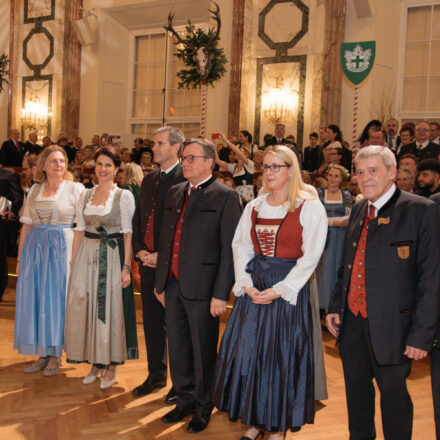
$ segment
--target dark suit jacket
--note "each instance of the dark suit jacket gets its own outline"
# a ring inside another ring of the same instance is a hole
[[[436,336],[434,342],[434,346],[438,349],[440,350],[440,322],[439,325],[437,328]],[[432,200],[440,206],[440,193],[438,193],[433,195],[429,198]]]
[[[212,178],[203,188],[193,191],[189,198],[184,217],[180,251],[179,272],[179,281],[182,294],[185,298],[193,300],[209,300],[213,297],[224,301],[228,300],[234,279],[234,270],[231,244],[241,213],[241,208],[238,193]],[[164,291],[170,268],[172,246],[175,229],[184,200],[188,184],[184,182],[173,186],[168,192],[165,204],[164,216],[160,233],[159,252],[156,272],[155,287],[158,292]]]
[[[368,320],[373,350],[378,363],[384,365],[400,363],[406,358],[403,354],[406,345],[426,350],[431,348],[440,315],[440,272],[438,268],[440,253],[439,216],[437,206],[429,200],[396,189],[394,195],[380,210],[376,219],[370,221],[367,239],[365,259],[365,274]],[[343,321],[353,262],[365,215],[367,203],[366,198],[356,204],[352,210],[347,230],[342,263],[337,283],[331,297],[328,313],[339,313]],[[345,333],[342,321],[340,337]]]
[[[430,141],[427,146],[421,150],[418,151],[416,141],[401,147],[399,152],[398,157],[399,158],[404,154],[410,153],[414,155],[418,158],[419,162],[422,160],[430,158],[437,159],[440,153],[440,145],[436,144]]]
[[[5,198],[11,201],[11,211],[16,215],[17,215],[22,205],[23,201],[23,191],[21,187],[20,182],[18,175],[13,172],[12,171],[0,168],[0,196]]]
[[[148,251],[156,251],[158,247],[159,234],[161,226],[166,196],[170,187],[185,180],[182,173],[181,167],[173,175],[169,175],[161,181],[160,178],[160,169],[153,170],[145,176],[142,182],[140,193],[132,221],[133,230],[132,239],[133,252],[135,256],[141,250],[146,250],[144,239],[148,219],[154,205],[154,217],[153,221],[154,241],[155,249],[148,249]]]
[[[304,160],[303,169],[306,171],[312,172],[318,169],[321,163],[320,158],[320,153],[321,153],[319,144],[314,147],[308,146],[304,148]]]
[[[29,141],[23,145],[24,152],[29,153],[37,154],[38,155],[42,150],[42,146],[38,144],[33,144]]]
[[[20,152],[18,151],[14,142],[12,139],[3,142],[2,147],[0,151],[0,162],[3,166],[18,167],[22,167],[22,158],[24,154],[23,144],[20,141],[19,144]]]
[[[270,138],[265,146],[276,145],[287,145],[288,143],[288,141],[284,138],[282,138],[281,142],[278,142],[276,136],[272,136],[274,137]]]

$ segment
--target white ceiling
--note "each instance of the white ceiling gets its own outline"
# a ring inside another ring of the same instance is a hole
[[[175,25],[181,25],[186,24],[189,18],[194,23],[206,22],[209,17],[208,9],[210,5],[210,0],[163,0],[161,1],[154,0],[140,2],[102,9],[123,26],[129,30],[135,30],[163,26],[167,24],[168,15],[169,11],[174,12],[174,21]]]

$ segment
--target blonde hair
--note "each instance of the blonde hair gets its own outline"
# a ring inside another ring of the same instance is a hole
[[[144,176],[142,169],[138,164],[134,163],[127,163],[123,170],[123,175],[122,186],[129,185],[135,185],[140,187]]]
[[[288,185],[288,189],[285,201],[289,203],[288,211],[293,211],[296,207],[296,200],[299,198],[305,200],[317,199],[316,195],[307,189],[302,179],[301,172],[297,158],[290,148],[280,145],[276,145],[265,148],[264,155],[273,154],[279,158],[292,169],[292,175],[290,178]],[[265,179],[263,179],[262,195],[270,192],[270,190],[266,184]]]
[[[61,147],[55,144],[47,147],[39,154],[33,178],[36,182],[40,183],[46,181],[47,177],[44,168],[45,163],[49,156],[51,154],[55,152],[59,152],[63,155],[65,162],[65,170],[63,178],[65,180],[73,180],[73,176],[68,170],[68,159],[65,150]]]

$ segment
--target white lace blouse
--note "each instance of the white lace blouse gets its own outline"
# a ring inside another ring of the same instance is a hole
[[[311,200],[305,200],[299,218],[302,229],[302,248],[303,256],[298,259],[296,264],[284,279],[271,287],[285,300],[296,306],[298,293],[310,278],[318,263],[325,245],[328,225],[325,209],[318,198]],[[255,255],[250,232],[252,225],[252,209],[256,209],[259,218],[274,219],[284,218],[287,213],[287,204],[280,206],[270,206],[267,202],[267,193],[248,203],[237,226],[232,244],[234,258],[235,282],[233,291],[236,296],[244,295],[243,287],[252,287],[253,283],[250,275],[245,270],[247,264]],[[296,207],[300,205],[304,200],[297,199]]]
[[[85,193],[81,194],[76,210],[76,226],[75,230],[80,231],[85,230],[84,215],[91,215],[104,216],[110,213],[116,191],[118,187],[116,185],[110,192],[105,205],[93,205],[92,201],[97,185],[92,189],[92,193],[83,211]],[[119,203],[121,218],[121,229],[120,233],[132,233],[132,219],[135,209],[135,203],[133,195],[130,191],[123,189],[121,195]]]

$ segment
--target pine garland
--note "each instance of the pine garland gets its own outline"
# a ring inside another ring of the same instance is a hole
[[[181,59],[186,67],[177,72],[177,75],[180,80],[178,84],[178,88],[194,89],[200,87],[203,81],[197,69],[197,61],[193,51],[190,47],[185,46],[178,44],[177,51],[175,55],[178,59]],[[212,45],[210,49],[211,67],[206,78],[206,83],[213,86],[215,81],[219,80],[227,72],[225,67],[227,60],[223,48],[217,47],[218,39]],[[196,28],[189,20],[186,29],[186,35],[181,39],[186,43],[192,47],[199,48],[208,44],[214,38],[214,29],[209,29],[207,33],[201,28]]]
[[[9,83],[7,77],[8,79],[9,74],[9,70],[7,69],[9,62],[8,56],[6,54],[2,54],[0,57],[0,92],[2,92],[4,88],[4,85]]]

